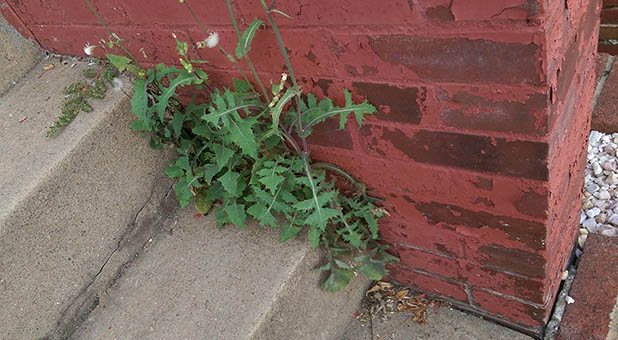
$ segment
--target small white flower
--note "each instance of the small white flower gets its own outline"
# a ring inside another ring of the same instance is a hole
[[[95,47],[96,46],[89,45],[91,44],[87,43],[84,48],[83,50],[86,55],[91,56],[93,51]]]
[[[210,48],[216,47],[218,45],[219,41],[219,35],[217,32],[213,32],[209,34],[209,35],[205,40],[206,46]]]

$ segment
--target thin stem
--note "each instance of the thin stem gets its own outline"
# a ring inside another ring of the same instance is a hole
[[[277,39],[278,44],[283,56],[285,61],[292,80],[293,86],[298,87],[297,82],[289,57],[275,21],[270,12],[272,5],[269,7],[266,6],[263,0],[259,0],[270,22]],[[301,115],[300,108],[300,100],[301,102],[300,93],[296,96],[297,116],[297,131],[299,132],[303,130],[302,125]],[[305,139],[301,134],[301,138],[303,143],[304,153],[307,153],[307,144]]]
[[[106,31],[110,37],[111,39],[114,35],[112,31],[111,31],[102,18],[98,13],[98,12],[94,7],[89,0],[84,0],[87,5],[92,12],[98,20],[103,26]],[[129,49],[124,46],[120,40],[117,43],[117,44],[137,66],[143,69],[142,65],[140,63],[130,51]]]
[[[250,67],[251,71],[267,101],[271,101],[270,100],[268,93],[256,71],[248,55],[245,56],[248,66]],[[238,27],[237,22],[235,18],[230,0],[226,0],[228,11],[232,21],[233,26],[239,42],[240,42],[241,36],[240,31]]]
[[[225,55],[234,65],[236,69],[241,75],[243,78],[249,85],[255,93],[253,86],[244,73],[240,67],[238,63],[231,54],[230,54],[219,44],[218,46],[221,53]],[[210,33],[209,30],[204,26],[195,13],[192,8],[189,4],[187,0],[182,1],[190,13],[194,20],[200,27],[207,37]]]

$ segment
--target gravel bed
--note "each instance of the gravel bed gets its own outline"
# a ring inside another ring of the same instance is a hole
[[[588,233],[599,233],[608,236],[618,237],[618,133],[608,134],[593,130],[590,134],[587,158],[588,162],[585,171],[585,180],[578,242],[580,247],[584,246]]]

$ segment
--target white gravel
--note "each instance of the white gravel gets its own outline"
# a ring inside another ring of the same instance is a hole
[[[587,158],[588,161],[585,172],[584,194],[582,204],[582,210],[580,219],[579,244],[582,249],[589,233],[599,233],[608,236],[618,236],[618,159],[617,155],[618,149],[618,133],[608,134],[593,130],[590,134]]]

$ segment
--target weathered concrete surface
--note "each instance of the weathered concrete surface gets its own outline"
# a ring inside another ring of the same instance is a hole
[[[374,339],[383,336],[382,340],[444,340],[448,339],[465,340],[532,340],[528,336],[497,324],[455,309],[445,307],[428,311],[427,324],[421,325],[413,321],[410,313],[396,313],[387,321],[374,320]],[[369,323],[364,325],[354,319],[349,325],[341,340],[371,340],[371,333]]]
[[[557,340],[616,340],[617,329],[609,329],[616,326],[612,321],[614,311],[618,297],[618,239],[598,234],[589,234],[569,296],[573,298],[574,302],[566,306],[566,311],[561,323]]]
[[[78,340],[85,339],[253,339],[296,339],[338,339],[359,306],[367,282],[358,276],[346,290],[335,294],[322,291],[319,287],[319,274],[311,270],[320,263],[320,256],[309,248],[306,239],[278,243],[278,229],[261,228],[252,223],[244,230],[232,226],[216,229],[213,214],[195,219],[192,209],[184,209],[177,218],[168,220],[169,233],[162,233],[152,243],[152,247],[133,263],[100,300],[100,304],[72,338]]]
[[[148,148],[146,141],[127,127],[132,119],[127,97],[122,93],[110,91],[104,101],[93,100],[94,112],[81,114],[58,137],[51,139],[45,137],[46,130],[59,114],[63,87],[80,78],[86,64],[80,62],[74,69],[52,59],[39,64],[21,81],[0,99],[0,259],[0,339],[35,339],[39,337],[59,338],[71,328],[74,320],[89,309],[97,289],[108,286],[123,264],[128,261],[149,237],[150,225],[158,220],[155,201],[160,201],[170,188],[171,182],[164,178],[163,170],[167,162],[165,154]],[[52,63],[56,65],[53,70],[43,71],[43,66]]]
[[[41,56],[41,52],[29,41],[25,39],[11,26],[7,22],[0,13],[0,95],[13,85],[37,63]]]

